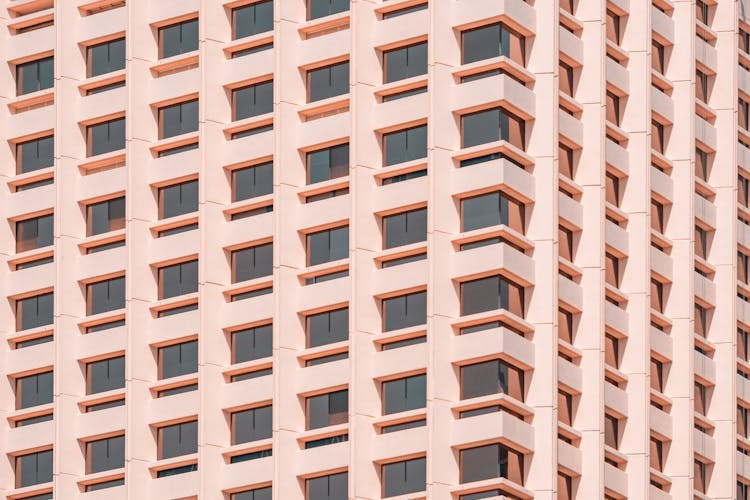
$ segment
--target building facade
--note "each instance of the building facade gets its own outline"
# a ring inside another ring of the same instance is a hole
[[[0,277],[0,496],[7,499],[302,500],[377,499],[749,499],[750,480],[750,0],[108,0],[0,0]]]

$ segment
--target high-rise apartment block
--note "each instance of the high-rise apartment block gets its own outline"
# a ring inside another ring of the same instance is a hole
[[[750,0],[0,0],[0,458],[0,498],[11,500],[244,500],[715,499],[750,498]]]

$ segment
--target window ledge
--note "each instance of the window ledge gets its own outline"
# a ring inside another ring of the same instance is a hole
[[[103,482],[124,479],[125,475],[125,468],[119,468],[99,472],[99,473],[88,474],[81,480],[77,482],[78,486],[83,490],[88,486]]]
[[[198,464],[198,453],[194,453],[192,454],[175,457],[168,459],[164,459],[153,462],[148,468],[152,475],[152,478],[156,478],[157,472],[164,470],[171,469],[183,466],[194,465]]]
[[[478,229],[462,233],[456,238],[452,240],[455,250],[459,249],[461,245],[496,237],[504,238],[525,251],[533,249],[534,245],[533,241],[527,238],[517,231],[503,224],[501,225]],[[507,244],[501,241],[500,244]]]
[[[235,202],[229,205],[223,212],[228,221],[230,220],[232,215],[268,206],[272,206],[274,197],[273,193],[261,196]]]
[[[321,118],[349,111],[350,101],[350,94],[346,93],[333,97],[312,102],[304,105],[298,108],[298,115],[305,121],[309,121],[317,118]]]
[[[53,482],[49,482],[31,486],[9,490],[4,490],[5,499],[22,500],[27,497],[51,493],[53,492]]]
[[[53,0],[31,0],[25,1],[21,0],[13,3],[7,7],[9,14],[15,18],[38,13],[44,10],[53,10]]]
[[[629,379],[628,380],[628,375],[616,368],[610,365],[606,364],[604,365],[605,376],[613,379],[617,382],[623,384],[627,384]],[[626,417],[627,415],[617,415],[620,417]],[[615,386],[618,389],[623,390],[621,387]],[[614,413],[614,410],[610,411]]]
[[[526,85],[533,83],[536,79],[535,75],[519,64],[506,56],[500,56],[492,58],[478,61],[462,65],[452,72],[454,77],[457,81],[464,77],[497,69],[509,74],[520,80]]]
[[[372,338],[375,345],[382,349],[385,344],[426,336],[427,332],[426,325],[418,325],[413,327],[405,328],[388,332],[384,332]]]
[[[461,161],[495,153],[500,153],[512,159],[517,162],[525,168],[532,167],[535,163],[534,158],[529,155],[524,151],[505,140],[482,144],[459,150],[452,157],[458,169]],[[505,158],[491,161],[507,161]]]
[[[629,299],[629,296],[621,291],[615,286],[609,283],[605,283],[605,295],[606,295],[617,300],[620,304],[627,303]]]
[[[583,105],[578,101],[571,96],[562,91],[559,91],[559,96],[560,106],[566,109],[575,115],[583,112]],[[574,116],[575,119],[580,119],[580,116]]]
[[[12,177],[7,183],[12,192],[20,186],[31,183],[52,178],[54,178],[55,167],[52,166],[28,172],[19,174]]]
[[[375,89],[374,94],[379,98],[381,98],[420,88],[426,87],[428,83],[427,75],[419,75],[417,76],[383,84]]]
[[[152,397],[157,398],[159,392],[166,390],[173,389],[190,385],[197,384],[198,382],[198,377],[197,372],[182,375],[159,380],[148,387]]]
[[[660,90],[666,95],[670,98],[674,87],[671,81],[669,80],[662,74],[657,70],[652,68],[651,70],[652,84]]]
[[[8,107],[12,114],[15,114],[54,104],[55,96],[54,88],[51,88],[19,96],[8,100]]]
[[[190,213],[184,214],[160,220],[157,224],[152,225],[149,229],[153,237],[157,237],[160,232],[197,223],[199,222],[199,216],[195,211]]]
[[[650,387],[650,400],[654,401],[666,408],[672,406],[672,399],[660,392],[656,389]]]
[[[154,143],[154,145],[149,148],[153,157],[158,159],[158,154],[161,152],[196,143],[199,141],[199,131],[196,131],[161,139]]]
[[[42,327],[11,333],[6,336],[6,340],[14,349],[17,343],[44,337],[52,336],[54,331],[51,324]]]
[[[617,60],[620,65],[626,66],[629,60],[629,54],[611,40],[607,39],[606,42],[606,47],[607,53],[613,57]]]
[[[697,98],[695,98],[695,113],[699,116],[705,120],[711,125],[715,125],[715,121],[717,117],[716,112],[708,104]]]
[[[78,167],[82,175],[87,175],[109,169],[125,166],[126,154],[124,150],[120,150],[89,157],[79,163]]]
[[[81,412],[85,412],[88,407],[120,400],[125,399],[125,388],[120,388],[84,396],[77,403]]]
[[[450,407],[456,417],[462,412],[486,407],[498,405],[505,409],[521,414],[524,417],[530,417],[534,415],[534,409],[520,401],[504,393],[497,393],[463,400],[452,404]]]
[[[90,77],[83,81],[78,87],[81,95],[86,96],[87,92],[102,87],[126,81],[126,70],[122,69],[93,77]]]
[[[86,328],[125,319],[126,308],[122,308],[116,310],[108,311],[93,315],[86,316],[85,321],[79,322],[79,327],[85,332]],[[120,277],[125,276],[121,273],[116,273],[120,275],[114,277]],[[98,275],[97,280],[100,278]]]
[[[428,168],[428,164],[423,157],[422,159],[419,159],[383,167],[374,174],[374,177],[382,184],[383,179],[422,170],[426,170]]]
[[[651,239],[661,246],[665,248],[665,250],[671,249],[673,247],[673,243],[671,239],[658,232],[656,229],[651,228]],[[668,252],[664,251],[662,252],[666,254]]]
[[[508,324],[512,327],[526,334],[534,332],[534,326],[522,318],[507,310],[503,309],[498,309],[469,315],[462,316],[459,320],[454,321],[451,325],[454,330],[456,335],[459,335],[460,329],[490,322],[497,321]]]
[[[711,28],[700,20],[696,18],[696,35],[709,40],[708,44],[712,46],[716,41],[718,37],[716,32]]]
[[[324,181],[306,185],[300,188],[297,193],[300,199],[303,200],[311,196],[339,189],[349,188],[350,176],[347,175],[326,181]]]
[[[154,317],[158,317],[158,313],[171,309],[196,304],[198,303],[199,292],[196,292],[191,293],[165,299],[158,300],[154,305],[149,308]]]
[[[156,78],[180,71],[188,70],[198,67],[199,63],[199,50],[190,52],[159,60],[158,62],[150,66],[151,73]]]
[[[7,413],[6,417],[9,423],[13,425],[17,422],[25,420],[30,418],[52,414],[53,413],[54,403],[47,403],[49,404],[40,405],[24,409],[17,410]]]
[[[350,341],[348,340],[338,342],[332,343],[305,349],[299,352],[300,353],[296,356],[303,366],[307,361],[341,353],[349,351]]]
[[[570,439],[574,441],[580,442],[583,436],[583,433],[577,430],[571,426],[562,422],[558,420],[558,432],[564,435]]]
[[[501,494],[511,494],[525,500],[530,500],[534,498],[533,492],[505,478],[494,478],[485,480],[462,484],[462,485],[450,488],[449,490],[453,498],[457,498],[463,495],[485,491],[489,489],[501,489]]]
[[[298,278],[303,285],[306,279],[312,278],[349,270],[349,258],[322,264],[308,268],[306,271],[298,274]]]
[[[584,26],[582,22],[577,19],[574,15],[561,8],[559,10],[560,19],[560,23],[563,24],[575,32],[578,32],[582,31]]]
[[[273,287],[273,275],[266,276],[245,281],[227,286],[223,292],[226,301],[231,302],[232,297],[239,294],[260,290]]]
[[[248,361],[231,365],[231,368],[224,370],[222,373],[225,379],[228,384],[233,376],[245,374],[267,369],[273,367],[272,359],[271,357],[267,357]]]
[[[349,431],[349,422],[328,426],[317,429],[305,431],[297,434],[297,442],[304,446],[304,443],[315,440],[338,435],[345,434]]]
[[[427,253],[427,247],[426,242],[418,242],[412,244],[391,248],[375,254],[373,258],[376,264],[381,268],[383,264],[394,260]]]
[[[273,112],[263,114],[246,118],[241,120],[234,121],[228,126],[223,129],[226,140],[231,140],[234,134],[263,127],[270,125],[273,125]]]
[[[233,41],[227,44],[227,46],[223,49],[227,59],[231,59],[234,53],[274,43],[274,35],[273,30],[248,37],[244,37]]]
[[[604,450],[606,456],[614,461],[619,465],[627,464],[628,460],[628,456],[622,453],[611,446],[605,444]]]
[[[576,361],[579,362],[583,355],[583,351],[580,350],[573,345],[562,339],[558,339],[558,350],[572,358],[574,360],[573,364],[576,364]]]
[[[249,453],[268,450],[272,450],[273,439],[271,438],[233,445],[231,445],[223,449],[222,453],[225,463],[229,464],[232,457]]]
[[[320,32],[335,28],[339,28],[350,23],[350,10],[307,21],[301,24],[297,31],[303,39]]]
[[[580,277],[583,273],[583,269],[579,267],[569,260],[563,257],[559,257],[559,267],[564,271],[573,276],[574,279],[570,281],[572,281],[577,284],[579,284],[574,280]]]
[[[653,468],[650,468],[650,480],[655,482],[663,486],[671,485],[672,481],[671,477],[666,475],[659,471]]]
[[[605,209],[611,217],[615,219],[619,222],[627,222],[629,218],[628,213],[619,208],[619,207],[608,201],[605,201]]]
[[[103,245],[125,240],[125,228],[87,237],[78,244],[79,249],[85,254],[87,250]]]
[[[6,262],[11,266],[14,266],[54,256],[54,250],[52,246],[46,246],[35,249],[17,253],[10,259]]]
[[[411,410],[375,417],[372,421],[373,425],[378,432],[381,432],[383,427],[407,423],[422,420],[427,418],[426,408],[419,408]]]

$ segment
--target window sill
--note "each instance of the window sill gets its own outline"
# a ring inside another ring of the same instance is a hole
[[[53,105],[55,100],[54,88],[51,88],[16,97],[8,101],[8,107],[12,115],[13,114],[17,114],[46,106]]]
[[[227,221],[231,221],[231,217],[236,214],[250,211],[268,206],[273,206],[274,196],[272,192],[271,194],[261,196],[235,202],[229,205],[223,212]]]
[[[233,445],[226,447],[222,453],[222,455],[225,464],[230,464],[231,458],[244,454],[268,450],[272,450],[273,439],[271,438]],[[274,459],[270,457],[261,457],[264,458],[269,458]]]
[[[120,150],[89,157],[78,165],[78,167],[82,175],[88,175],[108,170],[125,166],[126,158],[126,154],[124,150]]]
[[[348,352],[350,345],[350,341],[348,340],[332,343],[305,349],[299,352],[297,358],[300,363],[300,366],[304,367],[307,361],[341,353]]]
[[[463,495],[467,495],[473,493],[477,493],[492,489],[501,489],[501,494],[507,494],[516,496],[524,500],[532,500],[534,497],[534,493],[511,481],[505,478],[493,478],[485,480],[467,483],[454,487],[449,490],[453,498],[458,498]]]
[[[88,407],[120,400],[125,398],[125,388],[118,388],[120,389],[115,389],[84,396],[77,403],[81,412],[85,413]]]
[[[529,334],[534,332],[534,326],[526,321],[522,318],[507,310],[503,309],[499,309],[463,316],[458,320],[450,323],[456,335],[460,335],[460,330],[464,328],[478,325],[490,322],[497,321],[507,324],[516,329],[524,334]]]
[[[671,239],[658,232],[656,229],[651,228],[651,240],[653,241],[663,248],[662,253],[668,254],[670,249],[673,247],[673,243]]]
[[[621,291],[615,286],[609,283],[605,283],[605,295],[615,300],[619,303],[621,308],[628,302],[629,296]]]
[[[503,224],[496,226],[491,226],[487,228],[482,228],[462,233],[451,241],[456,252],[460,251],[461,246],[466,244],[493,238],[499,238],[504,239],[523,250],[523,253],[534,248],[534,243],[519,232]],[[496,244],[504,244],[509,247],[510,245],[502,241]],[[520,249],[511,247],[515,250],[520,252]]]
[[[229,43],[227,45],[223,50],[227,59],[232,59],[235,53],[274,43],[274,34],[272,30],[268,32],[259,34],[249,37],[240,38]]]
[[[672,405],[672,399],[660,392],[656,389],[650,387],[650,400],[656,402],[665,408],[670,408]],[[666,412],[666,410],[662,410],[662,411]]]
[[[273,112],[238,120],[233,122],[232,122],[230,126],[224,128],[223,130],[226,140],[235,140],[233,136],[239,133],[269,126],[273,126]],[[262,131],[257,134],[263,133]]]
[[[161,59],[156,63],[150,66],[150,71],[155,78],[199,67],[199,51],[197,50],[186,53],[177,55],[167,58]]]
[[[535,159],[516,146],[505,140],[502,140],[493,142],[481,144],[467,148],[462,149],[455,153],[452,158],[456,168],[460,168],[460,163],[465,160],[468,160],[483,156],[499,153],[518,163],[522,169],[529,168],[535,164]],[[488,161],[505,161],[512,164],[508,159],[503,158],[495,160]]]
[[[381,100],[386,97],[421,88],[427,87],[428,83],[427,75],[419,75],[417,76],[383,84],[375,89],[374,94]]]
[[[306,198],[313,196],[340,189],[349,188],[350,179],[349,175],[325,181],[319,182],[313,184],[309,184],[299,189],[297,193],[300,201],[306,202]]]
[[[193,373],[191,373],[159,380],[149,386],[149,390],[153,398],[159,398],[158,393],[162,391],[173,389],[196,384],[198,383],[198,378],[197,371]]]
[[[82,96],[87,96],[90,91],[126,81],[126,70],[122,69],[93,77],[90,77],[83,81],[78,87]]]
[[[78,485],[81,491],[85,492],[87,487],[99,483],[117,480],[125,478],[125,467],[121,468],[108,470],[86,475],[84,479],[77,482]]]
[[[349,423],[337,424],[303,432],[297,435],[297,441],[304,450],[304,444],[307,442],[348,433],[349,429]]]
[[[273,287],[273,276],[271,275],[248,280],[227,286],[223,292],[224,297],[227,302],[232,302],[232,297],[241,294],[265,289]]]
[[[383,332],[373,338],[374,344],[382,351],[384,345],[392,343],[426,336],[427,332],[426,325],[417,325],[412,327],[395,330],[387,332]]]
[[[322,32],[337,29],[344,29],[348,28],[350,21],[350,11],[349,10],[338,13],[307,21],[301,24],[301,25],[298,29],[299,34],[304,40],[315,36],[319,36],[326,33],[320,33]]]
[[[31,0],[27,1],[21,1],[15,2],[7,7],[9,13],[16,17],[29,16],[33,14],[38,14],[44,10],[53,11],[53,0]]]
[[[572,14],[561,8],[559,10],[560,20],[560,24],[563,24],[569,28],[574,34],[579,33],[583,30],[584,25]]]
[[[581,114],[583,111],[583,106],[575,99],[562,91],[559,91],[559,106],[570,112],[573,116],[575,118],[580,120]]]
[[[48,482],[46,483],[42,483],[26,487],[8,490],[4,490],[5,499],[22,500],[25,498],[45,494],[51,494],[53,491],[53,482]]]
[[[621,468],[628,463],[628,457],[611,446],[605,444],[604,448],[605,456],[618,464],[618,468]]]
[[[465,411],[478,409],[486,407],[499,405],[503,408],[519,414],[525,418],[531,417],[535,414],[533,408],[516,399],[504,393],[497,393],[463,400],[452,404],[450,407],[454,415],[454,418],[458,418],[459,414]]]
[[[39,327],[16,331],[6,336],[6,340],[10,343],[15,345],[16,343],[37,338],[53,335],[54,330],[52,324],[44,325]]]
[[[535,75],[517,62],[505,56],[499,56],[459,66],[453,73],[456,82],[460,82],[462,78],[498,69],[509,75],[511,79],[522,85],[526,86],[536,80]]]
[[[558,339],[558,351],[568,356],[574,360],[571,364],[578,365],[583,355],[583,351],[580,350],[573,345],[562,339]]]
[[[191,144],[198,143],[199,139],[199,131],[195,131],[167,138],[160,139],[149,148],[153,157],[159,159],[159,153]]]
[[[578,447],[578,445],[582,439],[583,433],[577,430],[571,426],[562,422],[558,421],[558,433],[563,434],[567,438],[575,442],[574,446]]]
[[[199,218],[196,212],[192,212],[190,213],[184,214],[160,220],[157,224],[151,226],[149,229],[153,238],[159,238],[159,233],[164,231],[199,223]]]
[[[16,193],[18,188],[28,184],[54,178],[55,167],[53,166],[43,168],[29,172],[18,174],[11,178],[7,183],[11,191]]]
[[[298,113],[303,122],[310,121],[315,119],[322,118],[349,111],[350,101],[349,93],[340,95],[306,104],[300,107]]]
[[[308,268],[305,272],[298,274],[298,278],[301,286],[306,286],[306,280],[309,279],[323,276],[344,271],[349,271],[349,259],[343,259],[322,264]],[[314,285],[318,283],[310,283]]]
[[[15,254],[15,256],[7,261],[8,265],[13,269],[18,265],[24,264],[50,257],[53,257],[54,253],[53,247],[48,246],[22,252]]]
[[[231,383],[232,377],[245,374],[272,368],[273,365],[271,356],[254,360],[248,361],[231,365],[231,368],[223,371],[222,373],[225,379],[225,383]]]
[[[82,254],[86,254],[89,250],[100,246],[125,240],[125,229],[121,229],[87,237],[80,242],[78,246]]]
[[[197,465],[198,461],[198,453],[194,453],[192,454],[180,456],[167,459],[158,460],[148,467],[153,480],[157,478],[157,473],[161,471],[180,467],[182,466]]]
[[[9,412],[6,417],[11,427],[15,427],[16,423],[30,418],[53,414],[54,403],[47,403],[49,404],[40,405],[24,409]]]
[[[158,314],[168,310],[191,305],[198,303],[199,292],[194,292],[192,293],[186,294],[159,300],[152,306],[150,308],[153,317],[158,319]]]
[[[373,419],[372,423],[374,427],[379,434],[382,434],[383,428],[395,425],[404,424],[417,421],[424,420],[427,418],[427,413],[425,408],[415,409],[381,416]]]
[[[427,246],[426,241],[424,241],[406,245],[404,245],[384,250],[381,252],[375,254],[373,258],[376,264],[380,268],[382,268],[383,264],[395,260],[412,256],[423,254],[427,252]]]

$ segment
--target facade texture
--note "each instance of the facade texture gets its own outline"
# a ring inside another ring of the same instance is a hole
[[[733,0],[429,0],[15,0],[0,0],[0,298],[0,497],[10,499],[325,500],[366,499],[730,499],[750,496],[750,2]]]

